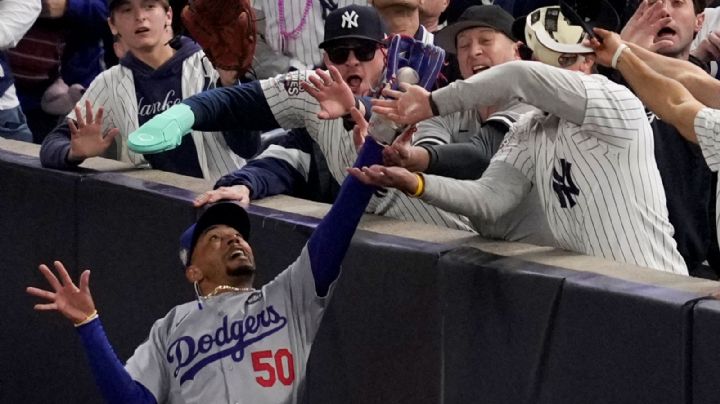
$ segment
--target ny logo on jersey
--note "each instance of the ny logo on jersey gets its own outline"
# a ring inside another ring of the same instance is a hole
[[[357,28],[358,26],[358,14],[353,10],[351,11],[345,11],[342,16],[342,20],[341,25],[342,28],[350,29],[351,28]]]
[[[572,163],[568,162],[564,159],[560,159],[562,174],[558,174],[557,170],[553,166],[553,176],[552,185],[553,189],[556,193],[562,208],[572,207],[576,205],[575,196],[579,195],[580,191],[573,182],[571,172]]]

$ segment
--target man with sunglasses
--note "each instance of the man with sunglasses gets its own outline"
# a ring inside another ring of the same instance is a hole
[[[551,230],[559,246],[567,250],[673,273],[687,274],[687,269],[672,237],[673,229],[668,219],[664,190],[653,152],[653,136],[641,102],[625,87],[615,84],[602,76],[590,74],[594,59],[591,49],[580,44],[584,36],[582,28],[569,23],[557,6],[538,9],[520,22],[526,43],[543,63],[523,61],[506,63],[430,93],[416,86],[408,87],[406,93],[385,90],[386,100],[373,100],[373,111],[402,124],[412,124],[434,116],[520,99],[545,111],[529,114],[513,128],[479,180],[463,180],[413,173],[401,168],[379,166],[351,169],[351,174],[372,185],[394,187],[413,194],[443,209],[487,220],[500,217],[519,204],[531,189],[536,188]],[[563,54],[587,54],[568,69],[557,68]]]
[[[375,8],[359,6],[349,6],[330,12],[325,23],[325,41],[320,45],[324,50],[324,61],[333,73],[302,71],[215,91],[211,90],[189,99],[160,115],[159,119],[140,128],[135,135],[135,139],[146,136],[155,139],[162,133],[162,147],[172,147],[175,140],[164,129],[172,116],[182,116],[172,122],[187,122],[194,128],[241,128],[258,130],[305,128],[310,136],[319,146],[327,161],[330,173],[340,184],[347,175],[346,168],[352,165],[357,153],[352,138],[352,123],[347,119],[320,119],[332,116],[341,116],[355,106],[369,112],[359,97],[369,95],[378,87],[385,65],[384,26]],[[271,146],[243,170],[232,173],[217,182],[218,190],[201,195],[195,203],[199,205],[222,198],[246,200],[289,191],[299,176],[305,177],[311,160],[307,149],[296,151]],[[462,230],[472,230],[467,219],[459,215],[449,214],[395,190],[382,193],[378,192],[369,205],[367,212],[406,220],[432,224]],[[347,83],[354,95],[324,110],[307,91],[306,80]]]

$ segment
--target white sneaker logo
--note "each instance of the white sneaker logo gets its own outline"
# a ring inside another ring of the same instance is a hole
[[[357,19],[358,19],[358,15],[354,10],[352,11],[346,11],[342,16],[341,28],[345,28],[349,29],[352,28],[357,28],[358,24]]]

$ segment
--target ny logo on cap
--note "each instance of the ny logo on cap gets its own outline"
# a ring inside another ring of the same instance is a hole
[[[353,10],[351,11],[345,11],[342,16],[341,28],[345,28],[349,29],[352,28],[357,28],[358,26],[358,14]]]

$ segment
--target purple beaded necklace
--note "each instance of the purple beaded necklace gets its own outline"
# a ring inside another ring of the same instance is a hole
[[[306,0],[304,11],[299,25],[290,32],[287,31],[285,16],[285,0],[278,0],[278,13],[279,29],[282,43],[281,46],[284,51],[285,49],[285,45],[288,40],[293,39],[297,39],[306,24],[308,15],[312,7],[313,0]]]

